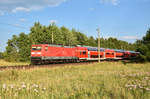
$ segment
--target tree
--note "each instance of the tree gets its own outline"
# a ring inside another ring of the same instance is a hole
[[[3,59],[4,57],[3,52],[0,52],[0,59]]]
[[[92,36],[88,37],[85,34],[75,30],[76,29],[69,30],[71,29],[66,28],[65,26],[59,27],[54,23],[50,24],[51,25],[45,26],[41,25],[39,22],[35,22],[35,24],[30,28],[30,32],[28,34],[21,32],[18,36],[14,35],[13,35],[12,39],[9,39],[7,43],[6,51],[3,54],[5,59],[9,61],[28,61],[30,58],[30,53],[31,45],[34,44],[61,44],[66,46],[79,45],[97,46],[97,37],[96,39]],[[118,40],[115,38],[109,38],[107,39],[101,38],[101,47],[107,48],[124,49],[129,49],[133,48],[133,44],[130,44],[124,41]],[[148,42],[145,49],[139,49],[140,51],[149,49],[150,48],[150,44],[149,46]],[[147,37],[145,37],[143,42],[147,42],[149,36]],[[144,54],[146,54],[147,53],[142,53]],[[147,55],[149,54],[148,52]],[[53,37],[53,41],[52,39]],[[143,46],[145,46],[144,44]],[[146,51],[142,51],[144,52]]]
[[[90,36],[88,40],[88,45],[91,46],[97,46],[96,40],[95,40],[93,36]]]
[[[88,37],[84,34],[80,32],[76,32],[75,36],[76,35],[77,42],[78,40],[78,45],[88,45]]]
[[[141,53],[140,58],[140,60],[145,61],[150,61],[150,30],[149,28],[146,34],[142,39],[143,40],[137,40],[136,43],[136,51],[140,52]]]
[[[4,55],[5,55],[5,59],[8,61],[25,61],[29,60],[30,53],[30,49],[31,45],[30,41],[28,37],[29,36],[23,33],[19,33],[21,34],[19,36],[13,35],[13,38],[7,42],[8,46],[6,47],[6,51]]]
[[[18,49],[16,45],[17,43],[17,36],[15,35],[13,35],[12,40],[8,40],[8,43],[7,41],[8,46],[6,47],[6,51],[4,55],[6,60],[9,61],[18,61],[19,60],[18,57],[19,57],[18,53]]]
[[[70,30],[63,26],[59,29],[61,29],[61,31],[63,39],[63,45],[69,45],[67,46],[74,45],[76,44],[76,37],[74,33],[75,32],[70,31]]]
[[[29,60],[30,53],[31,43],[29,38],[28,35],[27,35],[24,33],[20,33],[19,37],[17,39],[17,45],[16,45],[18,49],[19,59],[21,61],[25,61]]]
[[[47,39],[48,40],[50,40],[52,45],[52,43],[54,44],[63,44],[63,37],[60,29],[53,23],[54,24],[50,24],[48,27],[48,31],[49,35]],[[52,37],[53,37],[53,42],[52,41]],[[52,36],[52,35],[53,35],[53,36]]]

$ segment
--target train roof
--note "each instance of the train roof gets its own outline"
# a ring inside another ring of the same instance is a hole
[[[58,45],[54,44],[35,44],[31,46],[43,46],[41,45],[49,46],[58,47],[71,48],[78,47],[87,48],[89,52],[90,51],[98,51],[98,47],[84,46],[81,45],[71,46]],[[122,52],[135,53],[140,54],[140,52],[130,51],[120,49],[116,49],[104,48],[100,48],[100,51],[105,51],[105,50],[109,51],[107,50],[118,52]]]
[[[125,52],[125,50],[119,49],[112,49],[116,52]]]
[[[88,49],[87,47],[88,51],[98,51],[98,48],[96,47],[88,47]],[[105,48],[100,48],[100,51],[105,51]]]
[[[74,48],[76,46],[66,46],[62,45],[50,44],[35,44],[31,46],[42,46],[42,45],[55,47],[59,47],[70,48]]]
[[[131,53],[136,53],[138,52],[132,51],[128,51]]]
[[[88,46],[77,45],[77,47],[83,47],[88,49],[88,51],[98,51],[98,47],[94,47]],[[105,48],[100,48],[100,51],[105,51]]]

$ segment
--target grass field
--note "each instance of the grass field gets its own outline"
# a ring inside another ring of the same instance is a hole
[[[24,62],[8,62],[4,60],[1,59],[0,62],[0,66],[12,66],[25,65],[29,65],[31,63],[27,62],[26,63]]]
[[[88,65],[76,66],[55,67],[53,68],[36,69],[26,70],[14,70],[0,71],[0,99],[149,99],[150,97],[150,63],[142,64],[134,64],[136,63],[128,64],[124,64],[120,62],[105,62],[101,63],[96,63]]]

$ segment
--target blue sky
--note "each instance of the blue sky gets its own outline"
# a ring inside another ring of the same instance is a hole
[[[6,43],[9,38],[10,40],[13,34],[17,35],[21,32],[29,33],[30,27],[33,26],[34,22],[40,21],[39,22],[43,25],[49,25],[50,23],[55,21],[58,26],[65,26],[69,28],[74,28],[80,31],[85,33],[86,35],[91,36],[97,37],[97,33],[96,29],[99,27],[101,31],[101,37],[107,38],[110,37],[115,37],[121,40],[124,40],[132,43],[137,40],[135,39],[140,39],[145,35],[146,31],[150,25],[150,0],[0,0],[0,35],[1,33],[0,40],[0,51],[4,51],[7,44]]]

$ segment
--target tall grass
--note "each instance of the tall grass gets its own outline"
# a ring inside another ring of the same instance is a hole
[[[29,65],[31,63],[29,62],[8,62],[4,60],[0,59],[0,66],[14,66],[18,65],[16,66],[21,65]]]
[[[97,63],[83,66],[68,66],[62,67],[48,68],[42,69],[20,70],[14,70],[0,71],[0,98],[5,99],[67,99],[102,99],[148,99],[150,96],[150,65],[149,63],[145,64],[123,64],[120,62],[110,63],[112,62],[105,62],[103,63]]]

